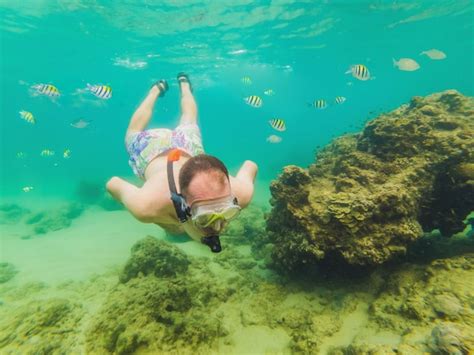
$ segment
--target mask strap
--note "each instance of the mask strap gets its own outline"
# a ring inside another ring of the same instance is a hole
[[[179,149],[173,149],[168,153],[167,160],[167,171],[168,183],[172,202],[179,220],[182,223],[186,222],[189,216],[191,216],[190,209],[182,195],[177,193],[176,185],[175,183],[173,171],[173,163],[179,160],[181,153]]]

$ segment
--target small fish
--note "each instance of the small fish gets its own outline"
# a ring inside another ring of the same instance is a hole
[[[273,89],[268,89],[264,91],[264,94],[268,96],[273,96],[275,93]]]
[[[93,94],[97,97],[106,100],[106,99],[110,99],[112,96],[112,89],[110,86],[104,85],[93,85],[87,84],[87,89]]]
[[[45,96],[54,97],[58,97],[60,96],[60,92],[57,87],[51,84],[37,84],[32,86],[32,88],[36,90],[36,94],[47,95]]]
[[[418,63],[414,60],[409,58],[401,58],[397,61],[393,58],[392,57],[393,63],[393,65],[404,71],[415,71],[419,69],[420,67]]]
[[[85,120],[81,118],[80,119],[74,120],[70,125],[75,128],[82,129],[86,128],[90,123],[92,121]]]
[[[312,107],[319,109],[325,109],[327,106],[327,102],[323,99],[317,99],[319,100],[315,100],[311,103],[309,103],[309,106]]]
[[[26,157],[26,153],[22,152],[17,152],[16,157],[20,159],[24,159]]]
[[[358,65],[351,65],[350,69],[344,73],[347,74],[351,73],[353,77],[357,78],[359,80],[365,81],[370,79],[370,73],[368,69],[365,65],[361,64],[356,64]]]
[[[63,157],[66,159],[70,158],[71,154],[71,150],[69,149],[65,149],[63,153]]]
[[[31,186],[26,186],[21,189],[25,192],[29,192],[33,190],[35,188]]]
[[[27,111],[22,110],[22,111],[19,112],[21,118],[25,120],[25,121],[29,123],[34,124],[36,123],[35,119],[32,113]]]
[[[261,107],[263,103],[262,99],[258,96],[254,95],[252,95],[245,98],[244,99],[247,104],[253,107],[257,108]]]
[[[441,60],[446,58],[447,57],[445,53],[437,49],[429,49],[431,50],[423,51],[419,54],[422,55],[427,55],[430,59],[437,60]]]
[[[338,104],[341,104],[345,102],[346,100],[346,98],[342,96],[338,96],[335,98],[335,102]]]
[[[266,141],[270,143],[277,144],[275,143],[280,143],[282,140],[282,138],[276,135],[269,135],[271,136],[267,137]]]
[[[282,119],[277,118],[269,120],[269,124],[276,130],[281,132],[286,130],[286,125],[284,120]]]
[[[45,149],[41,151],[40,155],[43,156],[52,156],[56,153],[53,150]]]
[[[242,76],[241,82],[245,85],[251,85],[252,83],[252,81],[250,77],[248,76],[244,76],[243,78]]]

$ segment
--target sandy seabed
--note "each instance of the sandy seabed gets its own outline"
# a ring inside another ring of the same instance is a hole
[[[339,279],[322,275],[312,280],[292,281],[281,277],[269,269],[263,260],[255,255],[243,236],[234,244],[230,238],[223,238],[225,249],[221,255],[212,255],[205,246],[186,240],[170,240],[158,226],[136,222],[126,211],[107,211],[93,206],[86,209],[66,228],[32,236],[30,223],[2,224],[1,262],[14,264],[17,272],[10,280],[0,285],[0,348],[4,354],[38,353],[145,354],[159,353],[272,354],[307,353],[322,354],[457,353],[468,353],[472,344],[474,284],[474,257],[468,255],[446,260],[433,260],[423,265],[409,264],[368,273],[366,277],[343,277]],[[124,266],[139,263],[148,250],[144,247],[131,252],[131,247],[147,236],[150,246],[164,249],[161,260],[152,260],[157,266],[161,261],[186,271],[176,274],[163,274],[163,265],[151,273],[143,270],[126,281],[118,281],[124,276]],[[241,218],[263,219],[263,213],[254,208]]]

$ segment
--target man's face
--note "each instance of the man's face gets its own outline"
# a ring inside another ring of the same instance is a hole
[[[191,181],[187,189],[186,200],[191,207],[195,204],[214,200],[218,200],[231,195],[231,188],[230,183],[226,176],[215,172],[204,172],[196,175]],[[208,227],[204,228],[200,228],[204,234],[208,235],[217,234],[226,226],[227,222],[223,220],[220,220]]]

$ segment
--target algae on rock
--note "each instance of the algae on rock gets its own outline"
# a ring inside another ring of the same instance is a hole
[[[452,90],[424,97],[414,97],[409,105],[405,105],[370,122],[360,134],[349,135],[338,139],[318,153],[315,163],[306,170],[296,166],[287,166],[277,180],[270,185],[272,196],[271,203],[273,207],[267,222],[269,236],[274,245],[272,256],[276,267],[282,271],[307,270],[326,260],[338,260],[343,263],[354,265],[378,265],[406,254],[407,247],[422,236],[424,231],[438,229],[446,236],[464,229],[463,219],[471,212],[474,199],[474,118],[474,100]]]

